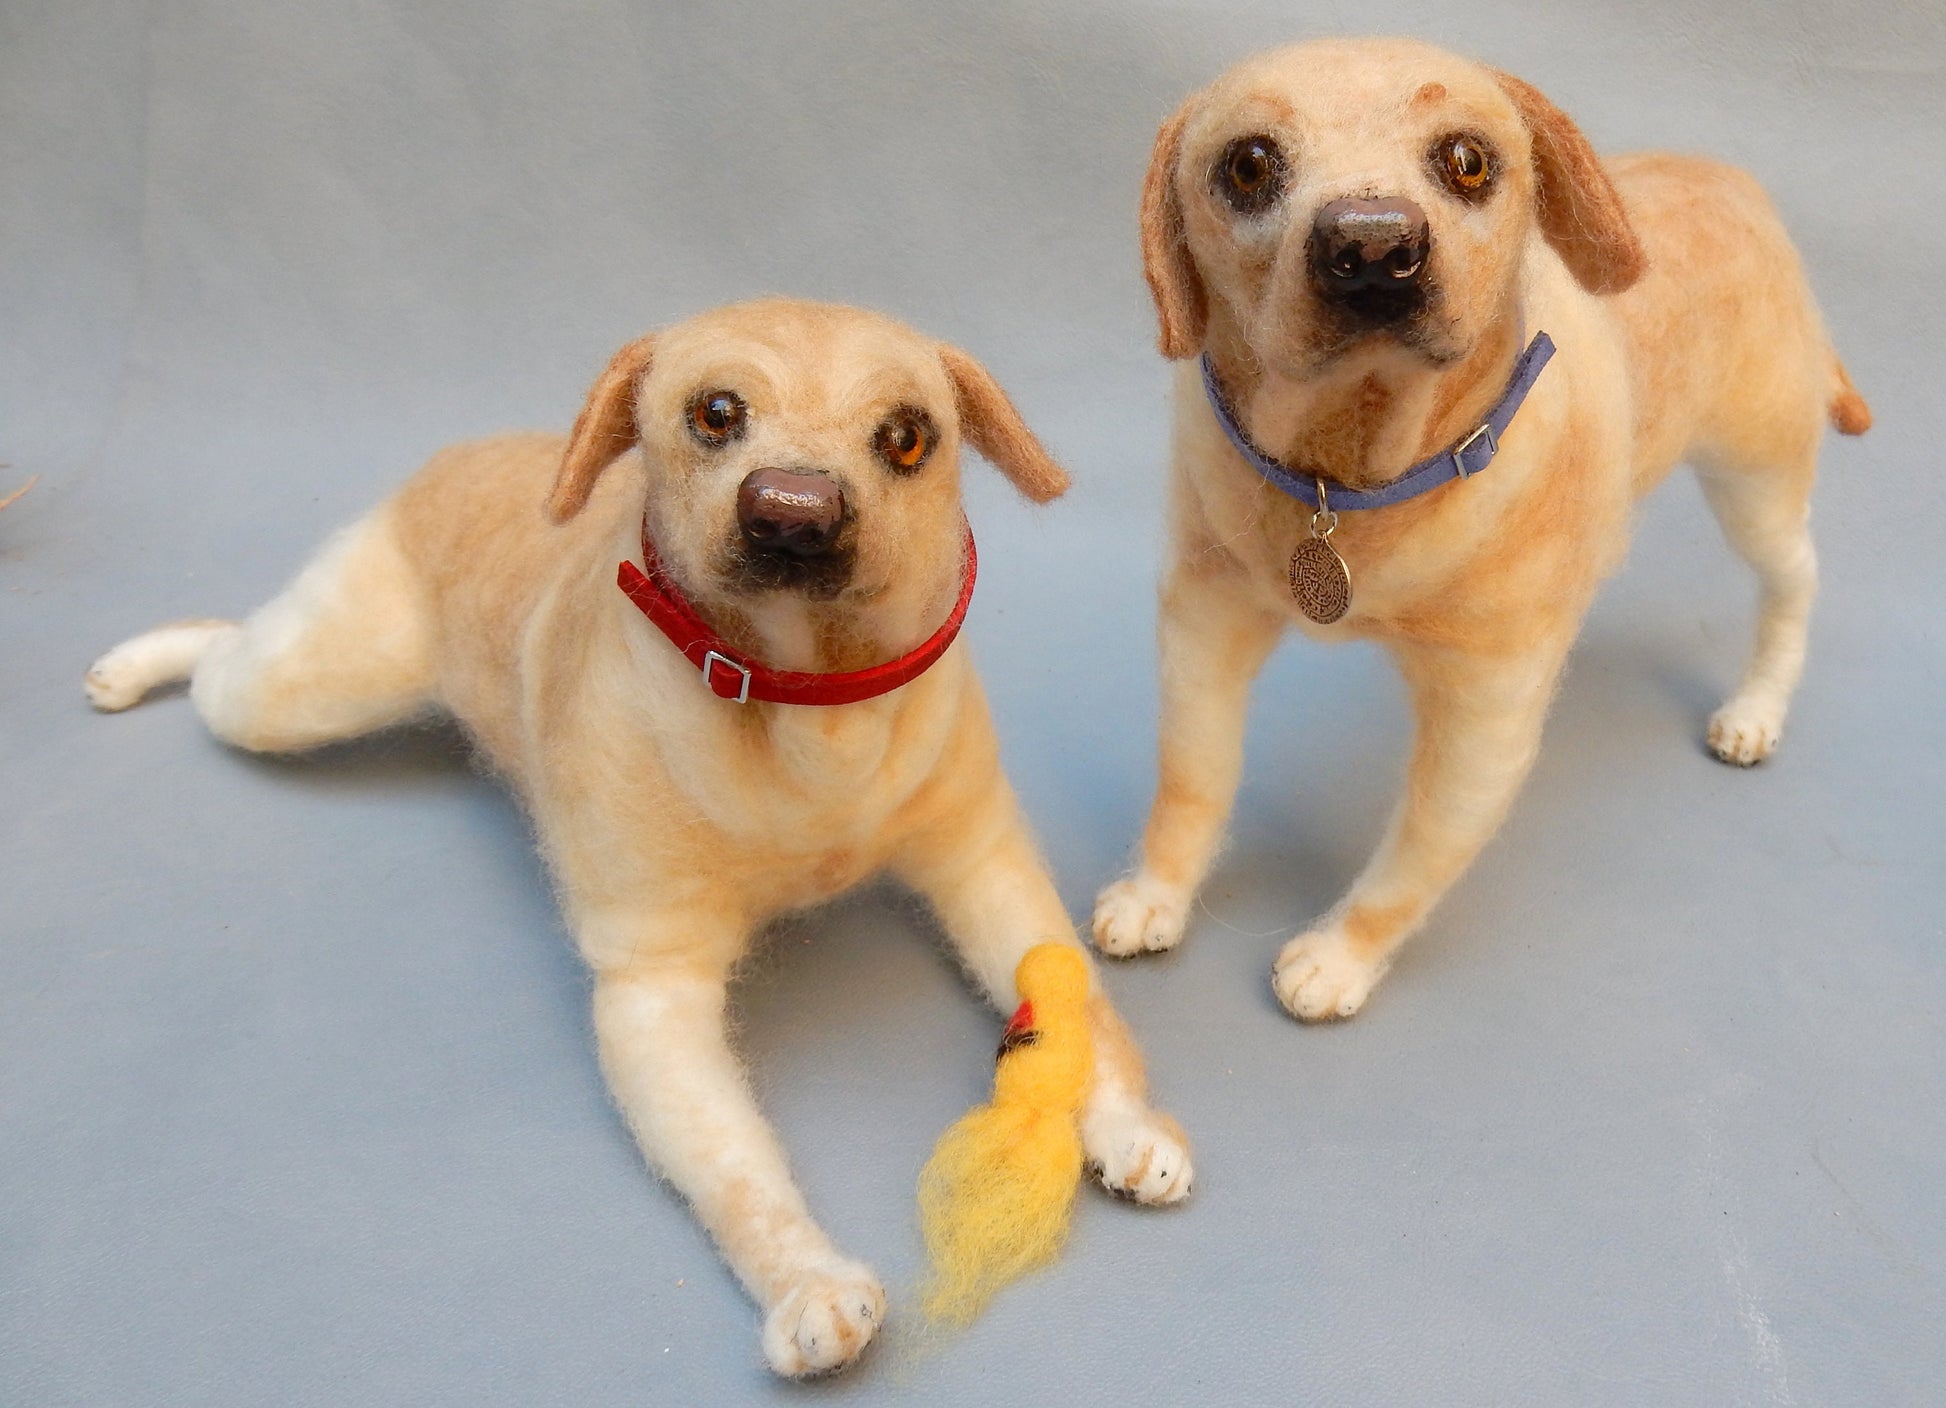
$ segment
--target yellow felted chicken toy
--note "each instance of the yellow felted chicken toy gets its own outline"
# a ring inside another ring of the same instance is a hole
[[[963,1326],[973,1320],[1002,1286],[1053,1259],[1067,1237],[1083,1163],[1077,1117],[1093,1071],[1087,1012],[1089,973],[1085,956],[1071,944],[1043,943],[1028,951],[1016,969],[1016,987],[1023,1000],[1004,1032],[997,1057],[993,1100],[967,1113],[944,1134],[922,1173],[919,1192],[922,1227],[933,1269],[921,1302],[928,1318]]]

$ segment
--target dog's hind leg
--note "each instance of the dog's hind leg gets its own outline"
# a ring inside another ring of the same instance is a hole
[[[1711,752],[1723,762],[1746,767],[1762,761],[1778,746],[1791,697],[1801,677],[1805,657],[1809,616],[1817,585],[1817,562],[1808,526],[1808,502],[1815,456],[1815,444],[1801,451],[1796,462],[1785,467],[1747,468],[1713,458],[1698,469],[1699,482],[1728,542],[1759,576],[1760,590],[1755,646],[1737,691],[1712,715],[1706,737]]]
[[[334,537],[286,590],[241,624],[205,620],[168,626],[122,643],[97,660],[86,675],[85,691],[96,707],[111,711],[129,708],[155,687],[188,679],[197,709],[216,736],[250,751],[294,752],[357,736],[409,718],[432,703],[435,681],[425,604],[383,508]]]
[[[236,622],[212,619],[182,621],[152,630],[122,643],[94,662],[83,683],[89,701],[103,712],[117,712],[134,706],[153,690],[190,679],[198,663],[216,642],[240,630]]]

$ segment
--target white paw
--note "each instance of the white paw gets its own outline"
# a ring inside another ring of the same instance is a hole
[[[122,711],[140,702],[148,688],[149,674],[144,660],[125,646],[108,651],[91,666],[84,680],[84,691],[89,701],[96,709],[106,712]]]
[[[127,709],[140,701],[148,692],[160,686],[189,679],[204,654],[217,641],[238,631],[235,623],[213,620],[194,620],[163,627],[126,640],[97,659],[83,681],[88,699],[98,709],[109,712]]]
[[[1143,951],[1160,951],[1174,948],[1182,939],[1187,918],[1188,898],[1141,872],[1107,886],[1098,897],[1093,918],[1093,939],[1099,950],[1113,957],[1127,957]]]
[[[1781,741],[1785,709],[1782,704],[1759,698],[1754,699],[1739,695],[1724,704],[1711,718],[1707,738],[1709,748],[1720,761],[1738,766],[1752,766],[1766,759]]]
[[[767,1314],[762,1340],[766,1361],[777,1374],[793,1378],[831,1372],[849,1365],[863,1352],[885,1320],[886,1300],[882,1285],[870,1269],[856,1262],[842,1262],[804,1275]]]
[[[1194,1170],[1186,1135],[1171,1117],[1143,1108],[1090,1114],[1084,1118],[1082,1132],[1086,1157],[1095,1176],[1109,1192],[1144,1204],[1167,1205],[1188,1198],[1194,1184]]]
[[[1284,946],[1273,968],[1273,987],[1280,1002],[1294,1017],[1307,1022],[1335,1020],[1351,1017],[1361,1008],[1385,970],[1385,963],[1374,963],[1355,955],[1343,934],[1331,929],[1301,935]]]

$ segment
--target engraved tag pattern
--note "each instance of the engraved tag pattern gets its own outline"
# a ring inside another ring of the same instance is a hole
[[[1330,508],[1324,479],[1315,480],[1319,507],[1309,520],[1310,536],[1299,543],[1289,562],[1288,579],[1292,595],[1305,615],[1318,624],[1329,625],[1341,619],[1349,609],[1351,597],[1351,579],[1348,566],[1327,540],[1337,528],[1338,516]]]
[[[1288,570],[1290,590],[1301,610],[1315,623],[1329,625],[1346,615],[1351,601],[1351,581],[1348,566],[1322,535],[1302,539],[1291,557]]]

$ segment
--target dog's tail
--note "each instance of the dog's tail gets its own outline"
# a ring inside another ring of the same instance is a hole
[[[1853,436],[1864,434],[1873,425],[1873,416],[1868,404],[1854,386],[1843,363],[1834,353],[1831,358],[1834,377],[1834,391],[1828,407],[1831,422],[1840,433]]]
[[[131,707],[155,688],[188,680],[213,642],[238,629],[234,623],[215,620],[193,620],[162,627],[121,643],[98,659],[89,670],[84,683],[87,698],[97,709],[111,713]]]

